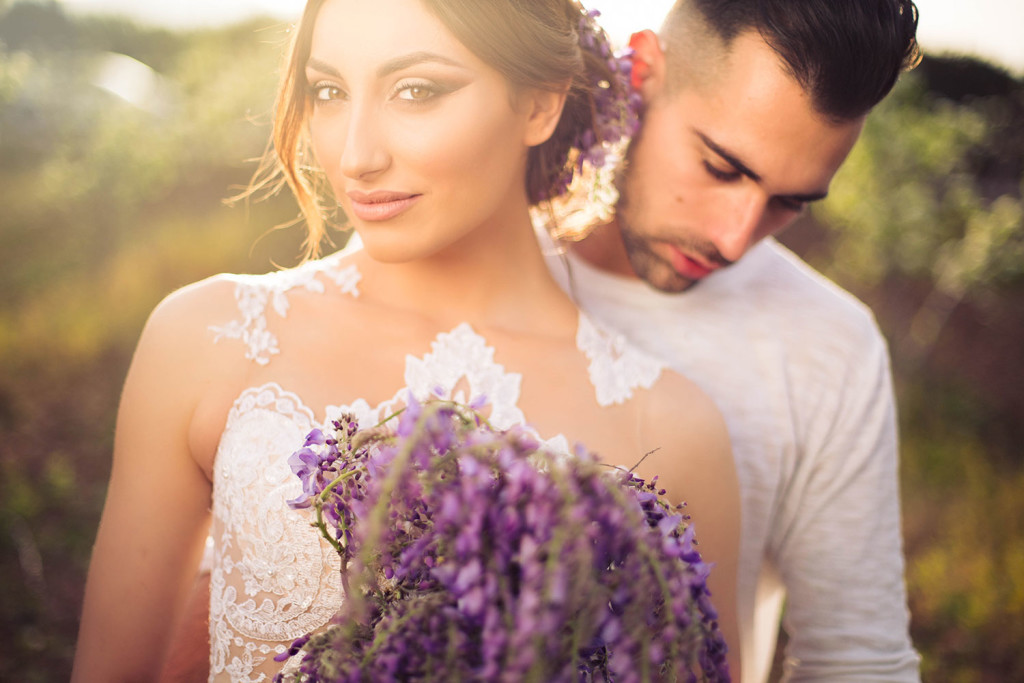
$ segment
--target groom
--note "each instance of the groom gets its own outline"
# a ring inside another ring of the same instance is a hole
[[[887,348],[868,309],[771,239],[813,202],[826,196],[833,176],[859,136],[867,112],[888,93],[900,72],[916,60],[916,7],[908,0],[679,0],[658,35],[646,30],[633,36],[633,80],[644,98],[643,130],[633,142],[619,180],[620,197],[616,217],[580,242],[565,245],[568,259],[552,254],[548,265],[585,310],[625,333],[636,344],[662,356],[716,399],[729,424],[741,484],[743,511],[739,597],[744,682],[763,682],[770,671],[780,613],[788,636],[785,666],[792,680],[919,681],[917,656],[909,640],[901,539],[894,404]]]

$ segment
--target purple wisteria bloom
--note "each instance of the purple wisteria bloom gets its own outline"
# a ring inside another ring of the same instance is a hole
[[[630,141],[639,128],[642,98],[629,82],[632,71],[632,50],[613,51],[610,38],[597,22],[600,12],[595,10],[581,12],[577,32],[580,48],[593,59],[603,63],[605,74],[591,68],[591,81],[588,86],[593,97],[593,118],[590,125],[581,130],[571,144],[573,162],[558,170],[552,194],[541,199],[554,199],[566,193],[575,177],[588,165],[596,170],[606,166],[608,152],[621,143]]]
[[[524,429],[494,430],[469,407],[440,400],[421,404],[411,401],[394,425],[361,430],[350,415],[337,422],[335,435],[312,434],[290,460],[308,504],[316,509],[319,529],[340,553],[346,601],[327,628],[297,640],[281,660],[297,655],[298,667],[277,680],[340,682],[347,681],[647,681],[652,680],[727,681],[726,651],[706,582],[710,569],[697,553],[691,525],[680,507],[667,504],[656,484],[604,465],[581,446],[573,457],[548,453]]]

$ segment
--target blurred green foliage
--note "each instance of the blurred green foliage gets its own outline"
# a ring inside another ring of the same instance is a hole
[[[106,485],[118,391],[147,312],[170,290],[220,271],[259,272],[297,261],[301,240],[299,229],[272,231],[297,214],[288,198],[226,207],[223,201],[247,183],[264,148],[285,28],[267,19],[224,29],[178,33],[142,28],[114,19],[70,19],[55,2],[0,4],[0,407],[0,680],[35,681],[65,680],[70,670],[85,572]],[[907,569],[915,641],[924,656],[925,681],[1024,681],[1024,505],[1017,496],[1024,486],[1020,445],[1024,398],[1013,377],[1024,376],[1023,237],[1021,195],[1024,137],[1018,129],[1024,105],[1019,81],[1000,92],[937,94],[932,71],[910,76],[870,118],[862,141],[834,184],[813,239],[800,250],[812,263],[872,304],[891,343],[900,397]],[[132,57],[149,84],[130,102],[112,92],[107,68],[133,63],[111,55]]]
[[[920,75],[911,73],[868,119],[862,139],[838,174],[822,215],[835,234],[834,255],[826,269],[834,278],[876,288],[888,277],[896,275],[929,280],[932,289],[912,318],[909,332],[919,351],[927,351],[940,335],[954,306],[966,297],[975,296],[1024,280],[1024,204],[1020,159],[1024,158],[1024,141],[1018,129],[1024,113],[1024,88],[1019,86],[1002,96],[990,96],[963,103],[929,93]],[[999,161],[1007,170],[993,177],[982,171]]]
[[[228,29],[178,33],[142,28],[114,19],[68,19],[56,3],[16,3],[0,12],[0,349],[0,681],[65,681],[70,671],[85,573],[108,478],[116,402],[134,345],[148,312],[174,288],[221,271],[258,272],[296,263],[301,237],[298,230],[271,231],[295,217],[296,209],[287,198],[227,207],[223,201],[245,187],[266,144],[277,70],[288,32],[279,22],[258,20]],[[134,80],[146,87],[119,91],[133,102],[113,93]]]

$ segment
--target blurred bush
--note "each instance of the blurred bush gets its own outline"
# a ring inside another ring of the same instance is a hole
[[[301,236],[297,230],[271,231],[294,217],[297,209],[286,199],[229,207],[223,202],[247,184],[266,143],[278,63],[288,34],[274,21],[254,21],[228,29],[177,33],[141,28],[117,19],[68,19],[56,3],[14,3],[0,12],[0,372],[0,681],[66,680],[70,671],[85,573],[108,475],[117,398],[134,344],[149,310],[174,288],[221,271],[261,272],[297,261]]]

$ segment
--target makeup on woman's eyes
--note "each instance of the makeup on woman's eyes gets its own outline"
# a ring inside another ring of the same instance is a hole
[[[382,64],[376,69],[375,78],[382,84],[394,79],[394,84],[386,88],[386,98],[414,104],[426,104],[441,96],[452,93],[462,88],[472,80],[471,71],[458,61],[436,53],[421,51],[397,57]],[[309,88],[310,95],[317,104],[348,99],[341,71],[328,62],[312,56],[307,63],[306,79],[312,84]],[[428,76],[401,76],[401,72],[415,69],[419,71],[426,70]]]
[[[464,82],[446,79],[442,80],[437,80],[414,77],[407,77],[401,79],[387,90],[386,99],[395,100],[414,105],[421,105],[429,103],[442,96],[455,92],[465,86]],[[308,89],[309,95],[316,104],[348,100],[348,92],[334,80],[318,80],[308,76],[310,83]]]
[[[442,81],[419,78],[403,78],[390,89],[388,99],[395,99],[414,104],[425,104],[432,101],[441,96],[449,94],[460,89],[462,84],[449,81]]]

